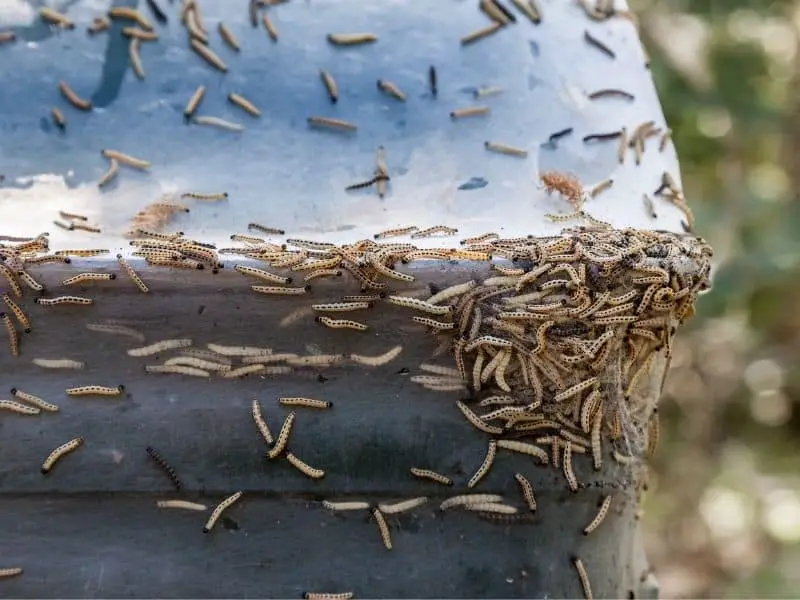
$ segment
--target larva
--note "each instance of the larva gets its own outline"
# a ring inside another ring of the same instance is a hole
[[[339,269],[319,269],[314,271],[313,271],[304,277],[304,281],[308,282],[309,281],[322,277],[338,277],[342,275],[342,271]]]
[[[190,43],[193,50],[201,57],[212,66],[223,72],[227,72],[228,68],[224,62],[215,52],[198,40],[193,38]]]
[[[151,167],[151,163],[149,162],[121,152],[113,149],[102,149],[102,155],[108,159],[116,159],[121,164],[141,170],[146,170]]]
[[[483,399],[478,403],[478,406],[485,407],[490,406],[503,405],[516,404],[517,400],[513,396],[505,395],[501,395],[497,396],[490,396]],[[484,420],[486,417],[484,414]]]
[[[11,388],[10,393],[15,397],[25,402],[27,402],[42,410],[49,412],[59,412],[59,407],[46,401],[39,397],[22,391],[16,388]]]
[[[346,120],[317,116],[312,116],[307,119],[308,124],[312,126],[324,127],[346,131],[351,131],[353,132],[357,130],[357,125]]]
[[[134,21],[141,27],[149,31],[154,29],[152,23],[137,10],[130,7],[114,7],[110,9],[108,16],[113,19],[126,19]]]
[[[372,237],[376,240],[384,239],[392,237],[406,236],[418,230],[418,227],[414,226],[408,226],[410,227],[395,228],[384,230],[376,234]]]
[[[290,452],[286,452],[285,456],[288,462],[304,474],[313,479],[322,479],[325,475],[325,470],[314,468],[309,465]]]
[[[204,97],[206,91],[206,87],[200,84],[190,98],[184,110],[184,116],[187,120],[192,117],[196,111]],[[224,27],[221,23],[219,27]]]
[[[165,361],[164,366],[168,367],[173,366],[186,366],[209,371],[230,371],[231,365],[191,356],[178,356]]]
[[[380,78],[377,82],[377,86],[380,91],[402,102],[406,102],[406,94],[400,90],[398,86],[392,82]]]
[[[287,445],[296,416],[296,411],[292,410],[287,416],[283,424],[273,447],[268,453],[268,459],[276,459],[285,449]]]
[[[501,514],[510,515],[517,514],[518,510],[516,507],[501,503],[478,503],[476,504],[469,504],[464,506],[465,509],[472,511]]]
[[[264,226],[257,223],[248,223],[248,229],[253,229],[261,232],[267,235],[285,235],[285,231],[281,229],[273,228]]]
[[[121,254],[117,254],[116,257],[118,263],[140,290],[143,293],[149,293],[149,288]]]
[[[229,238],[233,241],[242,242],[248,244],[260,246],[267,245],[272,247],[279,248],[276,246],[268,245],[266,241],[262,238],[240,234],[232,234]]]
[[[66,212],[59,210],[59,216],[64,219],[70,220],[88,221],[88,217],[79,214]]]
[[[597,377],[593,376],[555,395],[553,399],[554,402],[561,402],[583,391],[596,385],[599,381]]]
[[[588,535],[598,528],[605,518],[607,514],[613,498],[613,496],[609,495],[604,498],[604,499],[596,515],[593,519],[584,529],[583,534]]]
[[[79,230],[86,231],[92,233],[101,233],[101,229],[97,227],[81,223],[72,223],[69,228],[71,230]]]
[[[59,296],[61,297],[49,298],[35,298],[34,302],[42,306],[73,305],[93,305],[94,299],[75,296]]]
[[[451,119],[456,120],[462,118],[485,115],[490,112],[490,108],[487,106],[473,106],[471,107],[466,107],[454,110],[450,114]]]
[[[192,340],[184,338],[185,339],[175,339],[163,340],[143,347],[130,349],[126,352],[129,356],[138,357],[142,357],[149,356],[173,349],[186,348],[192,345]]]
[[[487,424],[483,420],[461,401],[457,401],[456,405],[469,422],[477,429],[491,435],[501,435],[503,431],[502,427],[492,426]]]
[[[431,470],[412,467],[409,472],[416,477],[427,479],[446,486],[453,486],[453,480],[446,476]]]
[[[91,331],[129,336],[140,342],[144,342],[146,336],[132,328],[120,325],[101,323],[90,323],[85,326]]]
[[[468,488],[472,488],[487,474],[494,462],[497,450],[497,441],[492,438],[489,443],[486,457],[481,465],[473,476],[472,476],[467,485]]]
[[[240,45],[237,39],[227,26],[224,23],[220,22],[218,26],[218,30],[220,35],[226,44],[232,49],[237,52],[241,51],[240,50]]]
[[[68,17],[62,13],[55,10],[55,9],[45,6],[39,8],[39,14],[43,20],[50,24],[67,29],[74,29],[75,25]]]
[[[327,92],[332,103],[337,103],[338,99],[338,87],[335,80],[331,74],[328,71],[320,69],[320,78],[323,83]]]
[[[625,158],[627,153],[628,143],[629,139],[627,129],[626,127],[622,127],[619,133],[619,141],[617,153],[618,163],[620,164],[624,164]]]
[[[15,401],[7,400],[0,400],[0,410],[6,410],[24,415],[37,415],[41,413],[41,409],[37,407],[28,406]]]
[[[392,348],[382,355],[374,356],[369,356],[354,354],[349,355],[351,360],[359,364],[371,366],[381,366],[387,364],[396,358],[402,353],[403,347],[399,345]]]
[[[207,510],[207,506],[203,504],[182,500],[160,500],[156,502],[156,506],[160,508],[172,508],[196,511],[198,512]]]
[[[43,463],[41,469],[41,474],[48,474],[50,471],[58,460],[65,455],[72,452],[81,446],[84,441],[84,437],[77,437],[59,446],[50,453]]]
[[[474,97],[479,98],[496,95],[503,93],[503,88],[496,86],[482,86],[475,89],[474,92]]]
[[[376,42],[379,39],[377,35],[370,33],[351,33],[347,34],[337,33],[331,33],[326,36],[328,40],[332,45],[345,46],[359,45]]]
[[[440,365],[436,365],[427,363],[423,363],[419,365],[423,371],[457,379],[461,379],[461,374],[457,369]]]
[[[125,391],[125,387],[122,384],[115,387],[92,385],[88,385],[70,388],[64,391],[69,396],[76,397],[92,395],[105,396],[119,396]]]
[[[141,40],[137,37],[132,39],[128,46],[129,58],[132,68],[136,76],[140,79],[145,79],[145,70],[139,52],[141,44]]]
[[[435,294],[428,299],[426,303],[434,305],[462,295],[472,290],[477,284],[476,280],[471,280],[465,283],[455,285],[447,288]]]
[[[292,278],[278,275],[257,268],[240,265],[233,265],[236,271],[245,275],[249,275],[260,278],[260,279],[274,283],[284,284],[288,284],[292,283]]]
[[[416,278],[412,275],[399,272],[385,265],[373,257],[369,262],[370,266],[382,275],[391,279],[407,282],[414,282]]]
[[[496,142],[486,141],[484,144],[486,150],[515,157],[526,158],[528,155],[528,151],[524,149]]]
[[[478,8],[492,20],[502,25],[506,25],[510,22],[516,20],[510,12],[497,2],[494,0],[480,0]]]
[[[23,568],[19,567],[14,567],[10,568],[6,568],[0,569],[0,578],[8,578],[13,577],[19,575],[23,573]]]
[[[594,37],[586,30],[584,32],[584,39],[589,45],[594,47],[610,58],[615,59],[617,54],[612,50],[605,44],[598,39]]]
[[[411,239],[416,239],[430,237],[437,234],[441,234],[445,236],[457,235],[458,229],[441,225],[437,225],[419,231],[411,235]]]
[[[602,401],[600,393],[598,390],[594,390],[584,401],[581,407],[580,414],[580,420],[581,428],[584,433],[589,433],[591,428],[591,419],[594,412],[599,406]]]
[[[400,514],[414,509],[427,503],[428,499],[427,497],[415,497],[407,500],[389,504],[383,504],[385,503],[378,504],[378,509],[384,514]]]
[[[455,328],[455,324],[451,322],[441,322],[431,318],[427,317],[413,316],[412,321],[437,330],[451,330]]]
[[[364,310],[372,308],[372,303],[364,301],[355,301],[353,302],[343,302],[319,304],[312,304],[311,307],[314,311],[321,312],[347,312],[360,310]]]
[[[571,491],[573,492],[577,492],[579,488],[577,479],[574,473],[572,465],[572,457],[573,445],[571,441],[567,441],[564,445],[563,458],[563,470]]]
[[[232,379],[266,371],[266,367],[262,364],[252,364],[244,366],[238,368],[221,372],[221,376],[224,378]]]
[[[322,502],[323,507],[334,512],[345,511],[365,510],[370,508],[370,504],[368,502],[356,501],[352,501],[334,502],[326,500]]]
[[[266,12],[262,16],[262,22],[266,31],[273,42],[278,41],[279,34],[277,29]]]
[[[67,359],[55,359],[33,358],[32,363],[43,368],[58,369],[70,369],[79,370],[84,368],[85,364],[84,362]]]
[[[116,279],[116,275],[112,273],[95,273],[90,272],[77,275],[62,281],[62,285],[66,286],[93,281],[108,281]]]
[[[150,373],[178,374],[190,376],[203,377],[210,377],[210,372],[201,368],[176,364],[168,365],[148,365],[144,367],[145,372]],[[225,370],[230,370],[227,366]]]
[[[533,444],[515,440],[498,440],[497,444],[498,448],[504,449],[536,457],[545,465],[549,463],[549,457],[546,451]]]
[[[57,127],[63,131],[66,127],[66,119],[61,111],[56,107],[51,107],[51,117],[54,123]]]
[[[286,243],[295,246],[311,250],[315,250],[326,251],[335,248],[335,245],[329,242],[325,242],[295,238],[287,238]]]
[[[301,397],[282,397],[278,399],[280,404],[286,406],[297,406],[310,408],[323,409],[331,408],[334,404],[332,402],[309,398]]]
[[[379,508],[376,507],[372,509],[372,514],[379,529],[384,546],[388,550],[392,550],[392,542],[389,528],[383,514]]]
[[[274,441],[273,437],[265,420],[262,415],[260,404],[257,399],[253,399],[251,413],[259,431],[266,442],[271,445]]]
[[[260,117],[261,111],[251,102],[239,94],[229,92],[228,97],[229,102],[241,108],[254,117]]]
[[[470,33],[461,38],[460,43],[463,46],[469,45],[493,34],[500,30],[503,25],[495,21],[490,25]]]
[[[512,3],[535,24],[541,23],[541,16],[539,11],[535,4],[535,0],[511,0]]]
[[[366,331],[369,329],[368,325],[353,320],[343,319],[335,319],[325,316],[320,315],[315,317],[315,320],[329,328],[334,329],[348,329],[358,331]]]
[[[213,511],[203,529],[203,533],[209,533],[223,512],[229,507],[240,499],[243,493],[239,491],[228,497],[218,504]]]
[[[441,503],[439,508],[443,511],[455,507],[499,503],[503,501],[503,497],[501,495],[491,494],[466,494],[451,497],[445,500]]]
[[[604,191],[607,190],[613,186],[614,182],[613,178],[609,178],[592,187],[589,193],[590,197],[594,198]]]
[[[55,256],[66,256],[87,257],[91,257],[103,255],[109,253],[108,249],[71,249],[67,250],[59,250],[54,253]]]
[[[272,295],[291,295],[293,296],[306,294],[311,288],[310,284],[302,287],[280,287],[274,286],[252,285],[250,287],[252,291],[263,294]]]
[[[187,11],[185,15],[185,21],[184,23],[190,35],[190,39],[195,39],[205,45],[209,44],[209,37],[202,23],[202,17],[199,11],[199,6],[193,1],[191,5],[191,10]]]
[[[391,295],[386,298],[389,303],[406,308],[410,308],[434,315],[445,315],[450,314],[453,310],[453,306],[438,306],[426,301],[411,297]]]
[[[70,264],[72,260],[67,257],[52,255],[45,255],[43,256],[33,257],[24,259],[24,264],[27,265],[42,264],[55,263]]]
[[[22,289],[17,280],[15,275],[12,270],[5,265],[0,262],[0,273],[3,274],[7,281],[9,286],[17,297],[22,297]]]
[[[31,324],[29,318],[21,308],[11,299],[7,293],[3,293],[2,297],[4,301],[24,330],[25,333],[31,333]]]
[[[170,479],[177,490],[181,491],[183,485],[175,470],[155,449],[150,446],[146,446],[146,452],[157,466],[165,472]]]
[[[533,512],[537,510],[537,504],[535,498],[533,487],[527,478],[520,473],[516,473],[514,477],[518,483],[525,501],[530,511]]]
[[[354,596],[353,592],[327,593],[315,592],[304,592],[303,597],[306,600],[350,600]]]
[[[208,343],[207,345],[208,349],[223,356],[230,357],[255,356],[262,356],[272,354],[272,349],[248,346],[226,346],[214,343]]]
[[[81,98],[65,81],[61,80],[58,86],[61,93],[72,106],[80,110],[87,111],[92,110],[92,103],[88,100]]]
[[[512,342],[495,336],[487,335],[479,337],[472,341],[465,347],[465,351],[469,353],[473,351],[480,346],[486,346],[501,349],[511,349],[513,346]]]
[[[152,31],[148,31],[137,27],[126,27],[122,29],[122,34],[135,40],[144,41],[157,41],[159,38],[158,34]]]
[[[580,558],[574,557],[572,560],[574,566],[578,573],[581,584],[584,594],[586,600],[593,600],[593,596],[589,579],[588,574],[582,561]]]
[[[265,364],[277,362],[283,362],[292,359],[300,358],[296,353],[276,353],[262,356],[248,356],[242,357],[242,362],[245,364]]]

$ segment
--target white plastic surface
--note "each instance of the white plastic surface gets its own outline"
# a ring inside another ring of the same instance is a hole
[[[349,243],[390,227],[447,225],[459,228],[458,237],[412,240],[421,247],[453,246],[464,237],[495,231],[506,237],[553,234],[578,222],[550,223],[544,214],[572,212],[569,204],[557,194],[550,196],[539,186],[538,173],[553,169],[574,173],[587,188],[611,176],[615,185],[585,205],[591,215],[619,226],[680,231],[681,211],[656,197],[657,220],[645,212],[641,195],[655,191],[665,170],[680,182],[676,156],[671,143],[659,154],[657,137],[648,140],[642,164],[636,167],[632,150],[622,166],[617,161],[617,140],[583,143],[583,136],[636,127],[648,119],[665,128],[664,118],[634,25],[622,17],[594,23],[573,0],[537,0],[544,20],[536,26],[507,2],[518,21],[469,46],[460,46],[459,38],[490,23],[474,2],[446,0],[295,0],[267,10],[281,37],[273,43],[262,26],[251,28],[246,2],[201,0],[211,46],[230,66],[227,75],[214,70],[190,49],[178,16],[180,4],[159,0],[171,19],[167,27],[155,25],[161,40],[141,45],[146,78],[139,81],[129,67],[127,45],[119,23],[101,35],[86,35],[88,23],[108,10],[107,2],[76,1],[63,10],[78,24],[75,30],[55,31],[15,0],[0,0],[0,29],[14,28],[19,39],[0,48],[0,172],[7,177],[0,187],[1,233],[21,236],[50,231],[52,247],[128,247],[123,235],[137,211],[160,196],[184,191],[229,192],[229,200],[217,203],[186,201],[193,209],[167,226],[200,240],[221,243],[253,221],[287,230],[287,236]],[[236,133],[185,123],[182,112],[192,92],[201,83],[209,88],[197,114],[218,116],[245,125],[245,132]],[[123,167],[117,181],[101,192],[95,183],[109,165],[100,150],[110,147],[153,162],[148,173]],[[344,187],[373,177],[376,147],[385,145],[391,180],[383,200],[372,189],[347,193]],[[84,214],[104,233],[64,232],[51,224],[61,210]],[[313,129],[305,121],[312,114],[352,120],[359,126],[355,134]],[[332,47],[326,34],[363,31],[379,35],[377,43],[354,47]],[[61,78],[96,105],[92,112],[79,112],[65,102],[56,88]],[[530,154],[524,159],[486,152],[485,140],[524,147]],[[241,93],[263,111],[257,120],[226,101],[228,92]],[[451,121],[451,110],[476,104],[491,106],[490,115]],[[222,43],[216,27],[221,19],[235,32],[243,49],[237,54]],[[337,80],[341,98],[332,105],[319,78],[319,69],[327,69]],[[404,104],[377,91],[378,78],[392,80],[409,96]],[[635,102],[616,97],[589,100],[588,94],[602,88],[618,88],[635,95]],[[585,29],[615,51],[615,60],[584,42]],[[65,134],[48,120],[52,106],[58,106],[69,120]],[[487,85],[503,87],[504,93],[475,100],[473,89]],[[428,65],[437,66],[438,97],[428,93]],[[573,132],[548,146],[548,136],[570,126]],[[480,180],[487,185],[460,190],[467,182]],[[144,1],[137,7],[152,20]]]

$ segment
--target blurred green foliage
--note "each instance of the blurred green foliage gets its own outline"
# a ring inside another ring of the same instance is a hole
[[[662,443],[653,465],[651,492],[644,507],[649,553],[661,582],[663,597],[799,597],[800,589],[800,368],[800,281],[800,0],[631,0],[640,20],[643,41],[651,56],[653,73],[681,161],[684,192],[697,216],[697,231],[715,246],[714,290],[700,298],[697,315],[681,334],[662,403]]]

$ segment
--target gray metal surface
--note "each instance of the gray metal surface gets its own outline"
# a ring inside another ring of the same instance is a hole
[[[95,306],[43,308],[26,299],[23,306],[33,315],[34,331],[24,336],[19,360],[0,352],[3,388],[15,386],[61,406],[61,412],[36,416],[0,415],[0,442],[4,459],[0,468],[0,530],[4,531],[2,561],[26,566],[24,576],[1,582],[8,597],[291,597],[306,589],[346,589],[366,597],[577,597],[581,587],[569,559],[579,555],[590,570],[596,597],[621,597],[639,585],[634,540],[636,503],[633,474],[610,460],[602,474],[591,470],[591,458],[577,456],[574,465],[584,491],[572,495],[560,471],[542,467],[532,458],[505,452],[474,492],[503,494],[509,502],[524,508],[513,474],[522,471],[535,486],[539,508],[533,523],[484,523],[475,514],[437,513],[438,504],[445,496],[467,492],[466,482],[484,458],[489,437],[473,429],[452,405],[458,394],[427,391],[408,380],[421,362],[431,360],[434,345],[410,329],[401,309],[376,308],[367,320],[375,333],[332,335],[308,318],[286,328],[277,325],[298,303],[252,295],[241,277],[224,269],[219,275],[145,273],[153,294],[143,295],[113,283],[74,291],[92,295]],[[86,330],[85,324],[109,319],[131,322],[147,336],[147,342],[190,336],[198,348],[209,342],[270,347],[303,354],[310,344],[325,352],[379,354],[399,343],[404,351],[388,365],[373,368],[353,365],[273,377],[249,377],[236,382],[144,373],[143,365],[160,363],[175,351],[148,358],[132,358],[125,353],[140,342]],[[266,461],[266,448],[250,416],[250,400],[256,396],[274,433],[288,412],[276,398],[295,394],[330,400],[335,405],[325,412],[300,408],[289,446],[299,457],[328,471],[324,479],[312,482],[282,460]],[[392,520],[395,549],[384,551],[377,528],[364,514],[332,515],[319,504],[324,499],[400,500],[421,495],[431,496],[427,506]],[[208,536],[201,531],[208,514],[158,509],[155,500],[180,497],[214,504],[236,490],[245,495],[228,513],[238,529],[229,531],[222,523]],[[45,476],[38,471],[42,460],[57,445],[80,434],[87,442]],[[127,386],[124,398],[67,398],[66,387],[87,384]],[[144,452],[151,444],[172,464],[185,484],[180,495]],[[601,531],[587,537],[581,534],[605,494],[614,494],[613,508]],[[79,359],[87,364],[82,371],[53,371],[32,365],[34,357]],[[423,482],[408,474],[412,466],[432,468],[454,478],[453,489]],[[36,275],[53,290],[67,272],[50,266]],[[421,274],[420,280],[447,281],[435,272]],[[334,297],[318,285],[314,292],[321,301]]]

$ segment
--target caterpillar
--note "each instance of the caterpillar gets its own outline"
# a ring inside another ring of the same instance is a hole
[[[31,394],[22,391],[14,387],[10,389],[10,393],[17,398],[21,400],[29,403],[42,410],[49,412],[59,412],[59,407]]]
[[[25,313],[10,297],[6,292],[2,296],[3,300],[19,322],[23,327],[25,333],[30,333],[32,329],[30,321],[28,317]]]
[[[77,437],[59,446],[50,453],[43,463],[41,469],[41,474],[48,474],[58,460],[65,455],[74,451],[84,443],[84,437]]]
[[[155,464],[165,472],[170,479],[177,490],[181,491],[183,485],[175,470],[155,449],[150,446],[146,446],[146,452],[151,458]]]
[[[225,499],[214,509],[203,529],[203,533],[209,533],[221,515],[223,511],[239,500],[244,492],[239,491]]]

